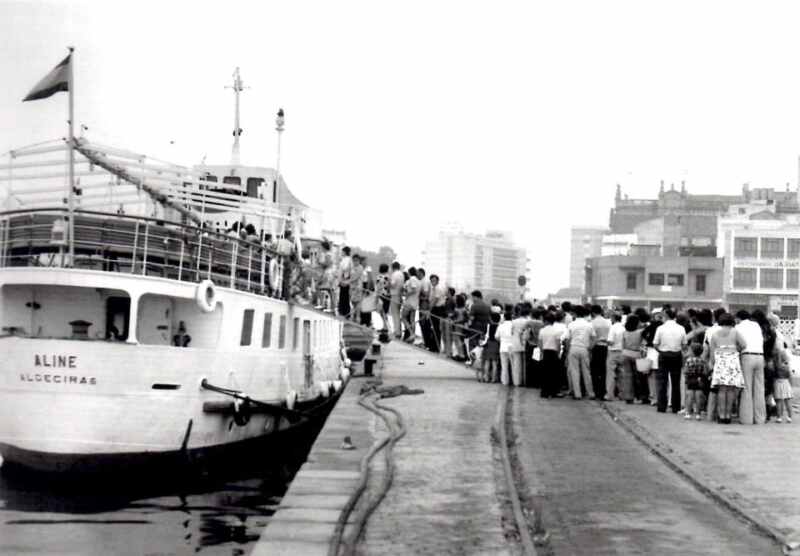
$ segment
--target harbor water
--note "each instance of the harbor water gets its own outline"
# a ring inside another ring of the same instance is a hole
[[[275,447],[270,453],[280,454],[266,464],[261,460],[256,467],[239,463],[223,471],[217,470],[212,474],[189,470],[179,479],[162,480],[157,477],[130,478],[122,469],[117,476],[98,482],[94,480],[24,474],[10,469],[0,469],[0,555],[106,555],[110,554],[159,556],[193,554],[237,556],[249,553],[280,501],[291,479],[304,461],[315,435],[292,439],[291,446]]]

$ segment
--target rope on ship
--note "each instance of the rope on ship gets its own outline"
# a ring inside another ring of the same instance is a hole
[[[307,421],[319,418],[318,416],[308,412],[291,409],[280,405],[253,399],[239,391],[210,384],[204,377],[200,384],[201,388],[234,398],[233,404],[229,403],[220,404],[212,402],[205,402],[203,408],[205,413],[224,412],[229,412],[232,407],[236,423],[241,426],[246,424],[253,407],[260,412],[279,416],[284,415],[299,421]]]

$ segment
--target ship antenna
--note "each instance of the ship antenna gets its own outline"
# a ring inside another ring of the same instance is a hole
[[[241,79],[239,67],[236,68],[233,74],[233,86],[226,86],[225,88],[233,89],[235,101],[234,126],[233,132],[234,140],[232,150],[231,165],[240,165],[240,141],[239,139],[243,130],[240,126],[240,100],[239,95],[245,88]]]

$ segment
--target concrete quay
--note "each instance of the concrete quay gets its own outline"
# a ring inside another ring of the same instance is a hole
[[[662,414],[645,405],[630,405],[620,402],[603,403],[604,410],[620,425],[631,433],[655,454],[720,504],[741,516],[784,547],[785,552],[800,553],[800,482],[797,478],[797,463],[800,459],[800,418],[791,423],[778,424],[773,421],[758,426],[721,425],[707,421],[685,420],[682,415]],[[800,388],[795,385],[793,411],[795,416],[800,417]]]
[[[409,388],[422,389],[424,393],[383,399],[380,403],[398,410],[403,416],[408,433],[394,447],[395,474],[392,486],[368,521],[355,552],[359,554],[518,554],[519,548],[505,520],[495,474],[502,469],[492,448],[491,431],[495,422],[499,385],[478,384],[471,369],[393,340],[383,347],[384,366],[375,371],[385,386],[404,385]],[[367,379],[355,376],[350,381],[316,441],[306,463],[301,468],[252,552],[253,556],[274,555],[326,555],[340,515],[359,481],[361,461],[373,443],[388,433],[382,419],[358,405],[360,389]],[[357,514],[363,502],[376,492],[386,466],[380,455],[374,459],[367,488],[352,515]],[[355,450],[340,449],[344,436],[350,436]],[[352,529],[349,523],[344,531],[345,538]]]

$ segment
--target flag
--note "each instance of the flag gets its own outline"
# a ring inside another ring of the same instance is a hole
[[[71,53],[43,78],[35,86],[23,100],[23,102],[47,98],[51,96],[57,92],[69,90],[69,82],[71,67]]]

